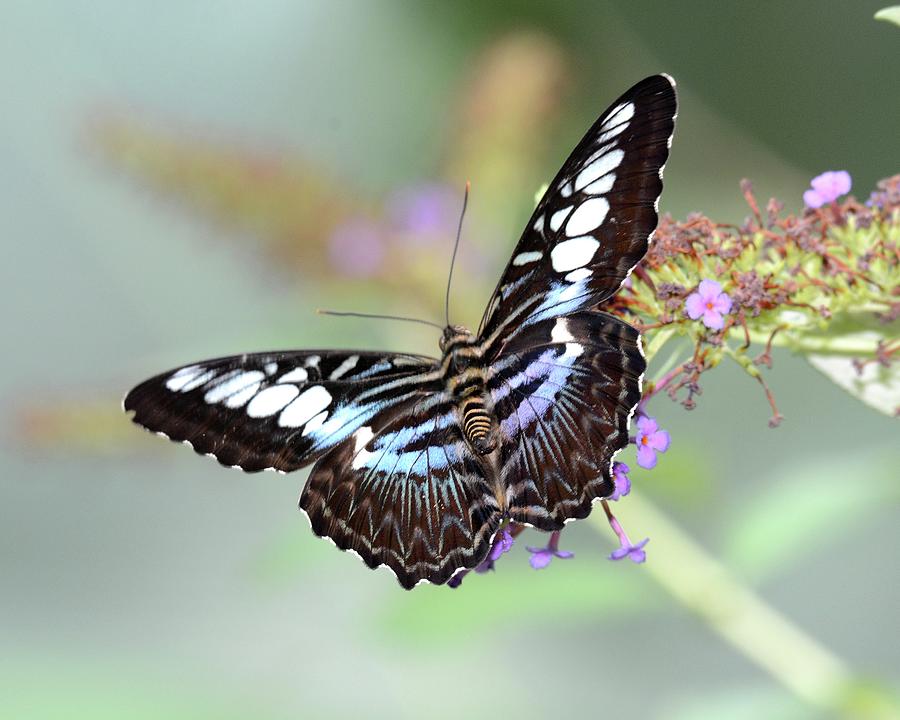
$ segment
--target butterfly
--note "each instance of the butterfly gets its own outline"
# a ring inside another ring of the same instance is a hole
[[[603,113],[570,155],[537,205],[488,304],[477,333],[449,323],[439,341],[441,357],[371,351],[297,350],[246,354],[193,363],[153,377],[129,391],[123,403],[135,423],[244,471],[295,471],[314,462],[299,501],[316,535],[331,539],[338,548],[356,552],[369,567],[388,566],[406,590],[424,581],[441,584],[485,561],[496,532],[511,521],[549,532],[590,513],[593,501],[612,495],[611,469],[614,455],[629,442],[629,421],[640,398],[645,362],[638,330],[602,309],[643,257],[657,224],[662,172],[672,141],[676,111],[675,81],[658,74],[635,84]]]

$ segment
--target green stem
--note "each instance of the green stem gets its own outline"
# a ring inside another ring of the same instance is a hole
[[[880,695],[868,695],[860,702],[859,680],[842,660],[769,605],[687,535],[649,501],[633,491],[617,514],[626,515],[632,526],[653,528],[653,540],[650,559],[645,566],[647,573],[683,605],[696,613],[721,637],[798,697],[812,705],[843,713],[846,717],[893,718],[900,716],[896,705]],[[605,516],[596,512],[589,519],[596,528],[608,532]]]

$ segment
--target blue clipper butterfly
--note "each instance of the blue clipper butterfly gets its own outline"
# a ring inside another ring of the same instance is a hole
[[[422,581],[440,584],[484,561],[499,526],[508,520],[551,532],[590,513],[593,502],[612,494],[611,468],[614,455],[628,443],[629,420],[640,398],[645,363],[637,329],[601,310],[645,254],[657,222],[662,170],[669,152],[676,113],[675,83],[666,75],[654,75],[633,86],[602,114],[568,158],[535,209],[490,300],[477,334],[457,325],[445,327],[440,342],[441,357],[361,351],[311,350],[253,353],[194,363],[151,378],[130,391],[123,402],[135,423],[248,472],[270,469],[289,473],[315,462],[299,501],[316,535],[330,538],[341,549],[355,551],[369,567],[388,566],[407,590]]]

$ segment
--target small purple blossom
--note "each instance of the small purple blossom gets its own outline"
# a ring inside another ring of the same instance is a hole
[[[620,542],[620,547],[614,551],[609,556],[610,560],[617,561],[628,557],[632,562],[640,564],[646,561],[646,553],[643,549],[645,545],[649,542],[649,537],[635,544],[631,542],[628,536],[617,519],[612,513],[605,502],[604,507],[610,525]]]
[[[627,464],[620,462],[614,462],[612,468],[612,472],[614,484],[614,492],[606,499],[610,501],[618,501],[620,498],[628,495],[631,488],[631,484],[627,474],[631,470]]]
[[[646,561],[646,552],[642,549],[649,541],[649,537],[635,544],[632,544],[626,539],[621,546],[610,554],[609,559],[615,561],[628,557],[633,562],[639,564]]]
[[[527,547],[527,550],[532,554],[529,561],[532,568],[537,570],[547,567],[554,557],[562,559],[569,559],[575,556],[573,552],[559,550],[558,546],[560,534],[560,530],[551,533],[547,547],[539,548]]]
[[[507,528],[503,528],[495,537],[490,551],[487,558],[475,568],[475,572],[482,573],[487,572],[494,569],[495,562],[505,553],[510,551],[514,543],[514,538]]]
[[[724,326],[724,316],[730,312],[732,307],[732,301],[728,294],[724,293],[720,284],[716,281],[707,279],[701,281],[696,291],[688,296],[685,303],[687,315],[693,320],[702,319],[703,324],[710,329],[721,330]]]
[[[514,538],[508,528],[504,528],[495,535],[488,557],[473,569],[477,573],[485,573],[494,570],[495,562],[505,553],[510,551],[514,543]],[[460,586],[468,570],[462,570],[449,579],[447,586],[454,589]]]
[[[329,240],[328,248],[331,264],[347,276],[362,277],[377,275],[384,263],[386,251],[381,229],[372,221],[362,218],[355,218],[339,224],[333,231]]]
[[[505,528],[501,532],[498,538],[495,538],[493,547],[489,556],[491,560],[496,561],[501,555],[510,551],[514,543],[514,539],[509,530]]]
[[[660,429],[656,419],[642,414],[637,421],[637,432],[635,440],[637,447],[637,461],[640,466],[646,469],[652,469],[657,463],[657,453],[666,452],[670,444],[670,436],[668,432]]]
[[[847,171],[827,171],[817,176],[811,180],[811,188],[803,192],[803,201],[807,207],[815,209],[837,200],[840,196],[848,193],[852,185],[851,177]]]

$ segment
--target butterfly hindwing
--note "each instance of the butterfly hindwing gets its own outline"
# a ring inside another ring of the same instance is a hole
[[[648,77],[630,89],[602,114],[568,158],[537,206],[488,305],[481,325],[480,338],[497,350],[511,335],[543,319],[562,316],[597,305],[612,296],[646,251],[650,237],[657,224],[657,202],[662,189],[661,172],[668,156],[676,111],[675,83],[666,75]]]
[[[130,391],[123,402],[125,410],[134,412],[133,421],[173,440],[189,443],[198,453],[215,456],[220,463],[250,471],[274,469],[286,472],[302,467],[353,433],[361,425],[414,397],[440,388],[435,360],[423,356],[362,352],[332,351],[293,351],[239,355],[196,363],[151,378]]]
[[[585,311],[562,318],[547,319],[532,325],[506,348],[488,384],[500,430],[500,475],[506,494],[506,509],[511,519],[549,531],[560,529],[567,519],[586,517],[594,500],[612,494],[610,471],[612,456],[628,443],[628,420],[640,396],[641,377],[646,367],[635,328],[605,313]]]
[[[502,520],[498,502],[476,455],[468,448],[459,424],[457,408],[450,398],[440,393],[379,416],[372,425],[364,425],[316,463],[299,501],[317,535],[330,537],[340,549],[355,551],[368,566],[388,565],[407,590],[423,580],[438,584],[446,582],[458,569],[475,567],[488,554],[490,539]]]

